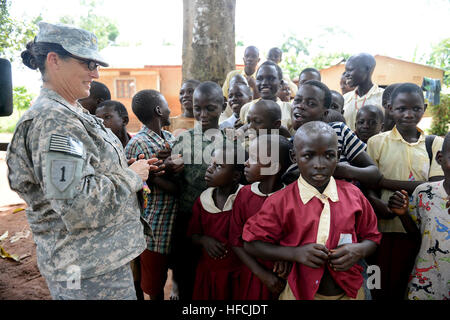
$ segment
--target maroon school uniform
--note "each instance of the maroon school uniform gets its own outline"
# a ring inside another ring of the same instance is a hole
[[[203,192],[195,202],[193,208],[193,213],[189,223],[188,232],[188,237],[196,234],[209,236],[225,244],[227,251],[225,258],[215,260],[209,256],[204,247],[197,266],[192,300],[227,300],[236,299],[237,281],[237,274],[241,265],[240,260],[231,248],[228,237],[230,221],[233,203],[237,193],[242,186],[235,193],[230,195],[225,204],[223,210],[218,209],[214,203],[212,196],[214,188],[209,188]]]
[[[305,245],[311,243],[316,243],[320,217],[323,207],[322,202],[316,197],[311,198],[305,205],[302,201],[299,192],[299,184],[298,180],[267,199],[259,212],[249,219],[245,225],[242,238],[246,241],[252,241],[259,240],[279,245],[292,247]],[[369,240],[379,243],[381,236],[377,228],[377,219],[370,204],[357,187],[347,182],[331,179],[328,187],[337,189],[338,200],[334,202],[330,200],[330,226],[328,238],[325,244],[328,249],[333,249],[337,247],[340,240],[343,236],[353,243]],[[336,283],[342,288],[349,297],[355,298],[364,281],[361,273],[362,267],[357,264],[353,265],[350,269],[344,272],[333,271],[328,264],[316,269],[298,263],[294,263],[288,278],[288,283],[296,299],[305,300],[312,300],[319,287],[320,282],[326,267]],[[335,181],[335,186],[329,185]]]
[[[243,247],[242,234],[246,221],[251,217],[258,212],[270,194],[266,195],[260,192],[258,188],[260,182],[256,182],[251,185],[244,186],[239,192],[234,202],[232,215],[230,223],[229,239],[232,246],[239,247]],[[268,300],[277,299],[278,297],[274,296],[258,277],[243,263],[239,275],[239,281],[238,300]],[[257,261],[269,270],[273,270],[273,262],[257,259]]]

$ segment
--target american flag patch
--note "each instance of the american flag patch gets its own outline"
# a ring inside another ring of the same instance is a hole
[[[50,141],[49,151],[61,152],[75,156],[79,157],[83,157],[83,143],[77,140],[67,136],[56,134],[52,134]]]

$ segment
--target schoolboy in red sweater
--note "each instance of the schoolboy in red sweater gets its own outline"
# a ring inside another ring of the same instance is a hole
[[[298,180],[266,200],[260,211],[248,220],[243,231],[244,248],[249,253],[261,259],[292,261],[294,264],[288,278],[288,284],[279,299],[324,299],[328,300],[351,299],[364,299],[362,268],[357,262],[374,252],[381,238],[377,228],[377,218],[370,204],[357,187],[345,181],[335,180],[332,176],[338,161],[337,135],[331,127],[323,122],[313,121],[302,126],[295,135],[294,142],[296,160],[301,174]]]

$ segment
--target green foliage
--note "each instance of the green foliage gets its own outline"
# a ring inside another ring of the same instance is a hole
[[[311,43],[312,40],[310,38],[306,38],[302,40],[297,38],[293,35],[289,35],[284,42],[281,46],[280,50],[281,49],[283,53],[283,57],[282,61],[280,65],[282,69],[288,72],[291,79],[297,77],[301,71],[301,70],[305,68],[305,64],[307,64],[307,58],[309,55],[308,47]]]
[[[443,83],[447,86],[450,86],[450,38],[446,38],[434,46],[433,45],[432,51],[429,58],[426,63],[428,64],[445,70]]]
[[[107,17],[99,16],[94,13],[98,11],[97,7],[101,2],[93,0],[86,1],[84,0],[80,0],[80,5],[88,9],[87,15],[76,18],[72,16],[65,16],[60,18],[61,23],[74,25],[91,32],[97,36],[98,40],[98,46],[99,50],[103,49],[109,45],[114,45],[117,38],[119,34],[119,30],[114,21]]]
[[[14,108],[20,111],[22,111],[26,110],[30,107],[32,99],[33,99],[33,95],[28,92],[25,86],[18,86],[13,88],[13,100]]]
[[[281,46],[281,50],[284,52],[290,52],[294,51],[297,56],[301,53],[306,54],[304,55],[309,55],[309,53],[308,49],[307,49],[311,42],[311,38],[307,38],[302,40],[298,39],[292,35],[290,35]]]
[[[43,18],[39,15],[30,21],[20,21],[11,18],[9,13],[10,3],[8,0],[0,0],[0,56],[12,61],[20,57],[20,53],[26,48],[26,44],[33,39],[37,31],[37,23]]]
[[[351,54],[340,52],[342,53],[338,53],[324,54],[322,53],[313,57],[311,60],[312,64],[313,67],[319,70],[322,69],[327,68],[333,65],[335,65],[343,61],[346,61],[351,55]]]
[[[292,79],[298,77],[298,76],[302,70],[308,67],[312,67],[319,70],[331,66],[349,58],[351,55],[343,52],[327,54],[321,53],[311,56],[311,48],[321,49],[325,48],[319,43],[314,43],[311,38],[298,39],[293,35],[288,35],[281,47],[282,52],[283,50],[283,60],[280,65],[282,69],[287,71]],[[333,28],[325,28],[324,33],[320,39],[326,39],[327,36],[331,36],[336,33]]]
[[[431,134],[433,134],[441,136],[445,136],[450,129],[449,127],[450,119],[450,94],[441,94],[440,105],[434,105],[428,107],[432,116],[432,121],[430,130],[429,130]]]
[[[4,132],[11,133],[15,131],[16,124],[22,115],[23,111],[27,110],[30,106],[34,95],[28,92],[25,86],[17,86],[13,88],[13,102],[14,106],[12,115],[7,117],[0,117],[0,132]]]

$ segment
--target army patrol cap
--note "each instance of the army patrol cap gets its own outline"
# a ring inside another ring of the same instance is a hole
[[[92,33],[82,29],[67,25],[59,24],[52,24],[44,22],[39,22],[39,32],[35,39],[35,42],[46,42],[60,44],[63,48],[74,56],[88,60],[92,60],[105,67],[108,67],[108,65],[98,52],[97,37]]]

